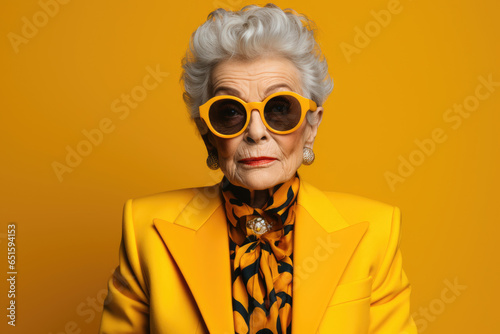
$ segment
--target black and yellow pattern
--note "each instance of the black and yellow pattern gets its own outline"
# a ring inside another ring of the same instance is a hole
[[[300,182],[297,172],[289,181],[275,186],[273,194],[263,208],[253,208],[248,205],[250,193],[247,189],[233,185],[224,177],[221,184],[229,230],[230,242],[230,256],[232,272],[233,313],[234,317],[235,332],[239,334],[254,334],[291,333],[293,257],[293,232],[295,217],[296,200]],[[258,236],[254,235],[251,230],[246,227],[246,222],[260,215],[274,225],[270,231]]]

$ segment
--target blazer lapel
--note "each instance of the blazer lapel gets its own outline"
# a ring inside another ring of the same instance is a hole
[[[189,287],[207,327],[210,333],[234,333],[232,306],[231,278],[229,252],[229,243],[225,213],[218,192],[218,185],[210,186],[211,191],[197,192],[173,223],[158,218],[154,219],[154,224],[176,262]]]
[[[297,334],[316,332],[328,304],[351,256],[366,231],[369,223],[365,222],[350,225],[344,220],[324,193],[301,179],[301,183],[297,201],[293,261],[294,265],[292,315],[292,333]],[[172,223],[155,217],[154,224],[180,269],[194,297],[210,333],[234,333],[234,327],[232,309],[231,272],[229,258],[229,243],[225,213],[218,191],[218,183],[202,192],[198,191]]]
[[[297,200],[296,220],[294,230],[294,254],[293,261],[294,271],[293,275],[292,330],[293,334],[316,333],[327,306],[351,256],[368,227],[369,223],[365,222],[349,225],[340,215],[331,202],[322,191],[301,180],[300,188]]]

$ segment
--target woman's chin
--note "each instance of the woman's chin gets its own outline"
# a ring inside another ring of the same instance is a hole
[[[286,182],[290,178],[286,178],[286,176],[281,173],[275,173],[277,172],[270,169],[256,169],[251,171],[246,171],[242,176],[239,181],[242,187],[252,190],[263,190],[271,188],[280,183]]]

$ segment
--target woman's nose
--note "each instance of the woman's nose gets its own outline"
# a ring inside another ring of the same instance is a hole
[[[260,113],[257,109],[252,110],[250,119],[245,135],[245,139],[249,142],[253,143],[257,143],[263,140],[266,140],[268,135],[267,129],[261,118]]]

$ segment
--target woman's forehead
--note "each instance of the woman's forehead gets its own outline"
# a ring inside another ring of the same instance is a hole
[[[299,72],[293,63],[286,58],[278,57],[260,58],[253,60],[228,60],[221,63],[214,68],[212,75],[212,91],[213,95],[233,95],[244,98],[238,95],[248,95],[257,94],[261,96],[266,96],[278,91],[294,91],[301,94],[301,82]]]

